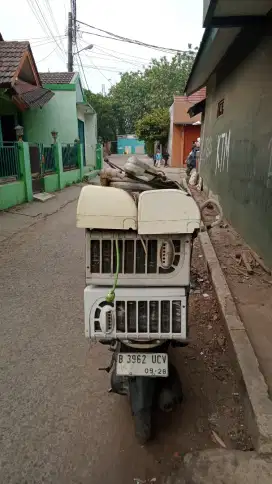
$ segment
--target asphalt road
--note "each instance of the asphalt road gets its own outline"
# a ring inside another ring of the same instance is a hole
[[[244,432],[243,412],[239,398],[239,390],[231,365],[231,356],[224,340],[211,347],[210,340],[223,332],[209,280],[203,289],[211,295],[205,301],[200,293],[192,296],[193,308],[191,312],[193,345],[188,349],[177,350],[175,360],[184,384],[185,402],[175,413],[156,416],[156,439],[145,447],[139,446],[134,439],[133,424],[126,398],[106,393],[109,386],[108,375],[97,370],[109,362],[109,354],[106,348],[98,344],[90,346],[84,337],[83,329],[84,249],[84,233],[75,227],[76,202],[74,202],[1,244],[1,258],[0,393],[0,482],[4,484],[34,484],[42,482],[56,484],[133,484],[135,478],[146,479],[156,478],[158,484],[179,464],[180,457],[187,451],[219,446],[211,440],[211,427],[233,448],[248,448],[249,442]],[[207,322],[213,313],[216,328],[207,330]],[[204,265],[196,254],[198,264],[202,263],[198,273],[206,277]],[[230,429],[237,429],[236,436],[230,435]]]

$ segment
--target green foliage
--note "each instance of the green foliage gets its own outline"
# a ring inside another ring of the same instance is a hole
[[[94,94],[89,91],[85,91],[87,103],[88,101],[97,113],[97,137],[102,139],[103,141],[107,141],[116,139],[117,127],[117,121],[115,117],[115,113],[113,107],[113,103],[112,99],[107,96],[103,96],[102,94]]]
[[[139,139],[143,140],[147,143],[149,147],[154,144],[155,141],[159,141],[162,145],[166,144],[168,137],[169,125],[170,121],[169,110],[168,108],[158,108],[143,116],[142,119],[138,120],[136,124],[136,134]]]
[[[131,134],[135,133],[136,125],[139,132],[139,126],[138,121],[146,119],[147,113],[152,113],[151,120],[154,113],[160,114],[157,129],[153,121],[151,124],[154,130],[158,129],[161,137],[165,131],[161,128],[163,124],[161,117],[164,108],[167,108],[167,114],[169,108],[173,102],[173,96],[183,94],[187,79],[189,75],[197,51],[189,44],[186,52],[176,54],[169,61],[165,56],[158,60],[153,58],[148,67],[143,71],[123,73],[119,82],[113,86],[107,96],[100,94],[94,94],[88,91],[86,93],[87,100],[97,112],[98,126],[98,137],[101,137],[103,141],[115,140],[117,134]],[[165,113],[163,119],[167,119]]]
[[[116,115],[119,124],[118,128],[119,134],[127,134],[134,133],[137,121],[142,118],[145,114],[159,108],[170,107],[173,101],[173,95],[183,94],[188,77],[196,54],[196,50],[192,50],[190,44],[186,52],[177,54],[169,61],[165,56],[158,60],[153,58],[148,68],[141,72],[129,72],[122,74],[119,82],[111,88],[109,96],[113,101],[114,105],[119,107]]]

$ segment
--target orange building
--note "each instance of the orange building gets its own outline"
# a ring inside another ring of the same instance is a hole
[[[202,88],[202,89],[190,96],[174,96],[174,102],[170,109],[170,123],[169,146],[169,152],[171,159],[171,167],[181,167],[186,164],[186,160],[191,150],[193,141],[195,141],[200,137],[201,125],[201,113],[191,118],[189,117],[188,111],[193,105],[205,99],[206,95],[206,88]]]

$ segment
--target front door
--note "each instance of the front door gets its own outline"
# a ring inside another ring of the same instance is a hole
[[[78,132],[80,143],[82,144],[83,148],[83,162],[84,166],[86,165],[86,161],[85,146],[85,127],[84,122],[78,119]]]
[[[16,141],[15,122],[15,116],[13,115],[4,115],[2,116],[1,117],[2,142],[14,142]]]

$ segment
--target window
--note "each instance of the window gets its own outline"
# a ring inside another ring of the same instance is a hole
[[[218,102],[217,111],[217,118],[221,116],[224,112],[224,99],[223,99]]]

